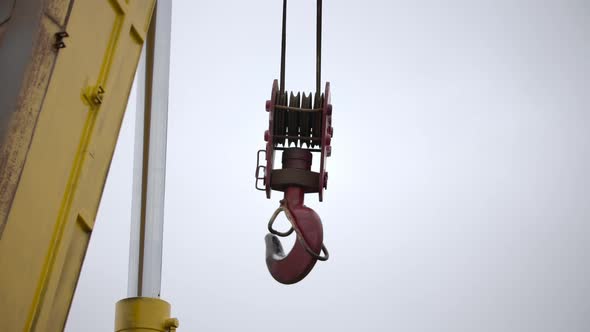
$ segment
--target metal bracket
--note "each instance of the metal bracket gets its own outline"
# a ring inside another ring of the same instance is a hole
[[[66,47],[66,45],[63,39],[69,37],[69,34],[65,31],[61,31],[63,32],[59,32],[55,33],[56,42],[54,43],[54,47],[58,50]]]
[[[94,87],[89,87],[86,89],[86,93],[84,93],[84,97],[88,103],[95,106],[95,107],[99,107],[102,104],[105,92],[104,87],[103,89],[102,85],[98,85]]]
[[[256,189],[261,191],[265,191],[268,184],[266,182],[266,173],[267,169],[265,165],[260,165],[260,160],[261,160],[260,156],[261,152],[265,152],[265,160],[266,158],[266,150],[262,149],[257,152],[257,165],[255,175],[256,180],[255,185]],[[260,180],[264,181],[263,182],[264,187],[259,187],[258,185]],[[261,168],[263,171],[262,176],[260,176],[260,172]]]

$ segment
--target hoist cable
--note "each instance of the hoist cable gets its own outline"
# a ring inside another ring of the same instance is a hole
[[[317,24],[316,45],[316,94],[319,95],[321,91],[321,48],[322,26],[322,0],[317,0],[317,19],[316,26]]]
[[[286,42],[286,20],[287,4],[287,0],[283,0],[283,6],[282,29],[281,52],[281,58],[280,81],[280,90],[281,94],[285,92],[285,64]]]

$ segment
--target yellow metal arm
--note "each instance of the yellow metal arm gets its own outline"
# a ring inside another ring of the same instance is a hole
[[[11,6],[2,6],[0,14],[0,70],[4,84],[0,89],[0,312],[3,331],[61,331],[65,323],[93,227],[103,188],[116,143],[136,68],[154,5],[154,0],[129,1],[125,0],[18,0]]]

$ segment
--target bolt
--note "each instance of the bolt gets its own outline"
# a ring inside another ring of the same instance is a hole
[[[102,103],[105,92],[104,88],[100,85],[99,85],[95,87],[89,87],[85,90],[87,91],[84,96],[88,102],[95,105],[96,106],[100,106]]]
[[[331,135],[329,134],[328,133],[325,137],[325,143],[323,143],[327,146],[330,146],[331,142]]]
[[[327,146],[326,149],[326,153],[327,157],[330,157],[332,152],[332,148],[331,146]]]
[[[268,142],[270,139],[270,135],[269,130],[266,130],[264,134],[264,138],[265,142]]]
[[[332,115],[332,104],[328,104],[327,107],[327,115],[330,116]]]
[[[165,320],[164,324],[165,328],[169,329],[171,331],[176,331],[176,330],[179,326],[179,320],[176,318],[169,318]]]
[[[324,183],[323,185],[324,189],[327,189],[328,179],[328,172],[325,172],[324,177]]]
[[[102,86],[99,85],[93,97],[93,100],[96,105],[98,105],[102,104],[103,100],[103,97],[105,92]]]
[[[267,100],[266,103],[265,108],[266,106],[266,111],[269,112],[272,110],[272,102],[271,100]]]
[[[330,125],[327,129],[328,134],[332,137],[333,137],[333,127],[331,126]]]

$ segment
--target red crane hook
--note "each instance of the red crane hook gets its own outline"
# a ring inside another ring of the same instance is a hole
[[[318,260],[326,261],[329,255],[323,241],[323,229],[320,217],[315,211],[304,205],[304,193],[318,192],[319,173],[311,171],[312,154],[308,149],[294,148],[283,149],[282,162],[282,169],[272,170],[272,177],[270,182],[272,189],[284,192],[284,198],[280,203],[279,207],[270,218],[268,225],[269,234],[265,236],[266,248],[266,261],[269,271],[274,279],[283,284],[293,284],[303,279],[312,269]],[[280,232],[272,228],[277,216],[283,211],[292,227],[286,232]],[[285,254],[279,238],[288,236],[294,232],[296,233],[297,239],[289,254]],[[324,256],[320,256],[323,250]]]
[[[265,236],[266,246],[266,264],[273,278],[279,282],[285,284],[291,284],[296,283],[304,278],[313,268],[317,260],[325,261],[329,258],[329,254],[323,242],[323,231],[320,218],[316,212],[303,204],[304,198],[304,190],[300,187],[288,187],[285,192],[285,198],[281,201],[281,205],[272,216],[269,222],[268,227],[270,233]],[[284,212],[287,218],[292,225],[290,230],[284,233],[274,230],[272,226],[280,212]],[[286,256],[281,243],[277,235],[282,237],[290,235],[294,230],[298,238],[293,248]],[[320,251],[324,251],[324,256],[320,256]]]

